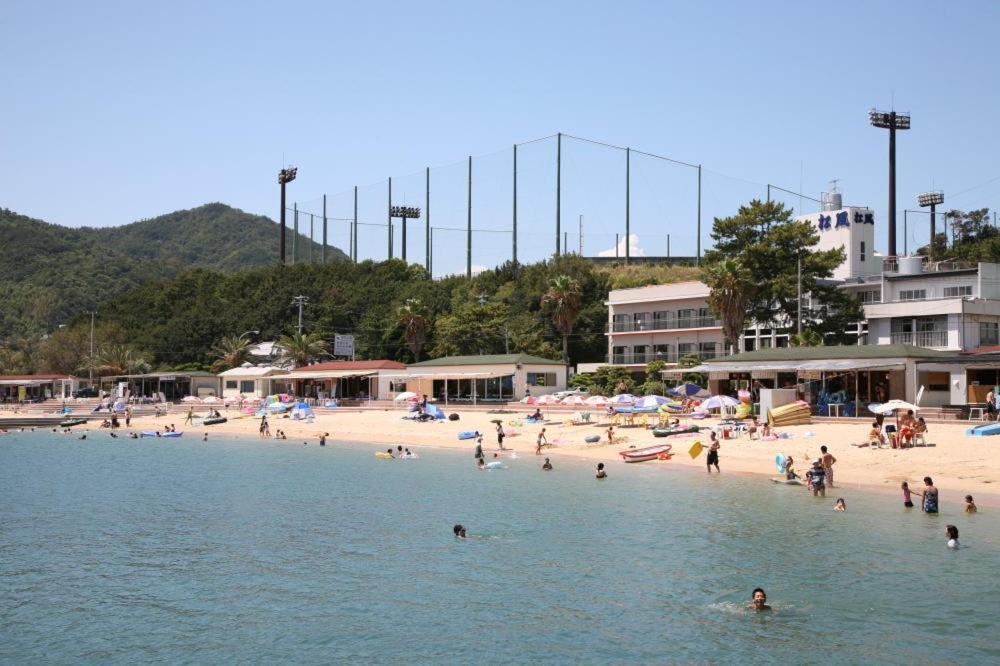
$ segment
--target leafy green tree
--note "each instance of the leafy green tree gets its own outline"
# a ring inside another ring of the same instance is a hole
[[[295,333],[289,335],[282,336],[277,342],[283,349],[288,358],[292,359],[296,366],[305,366],[317,361],[328,354],[328,343],[317,334],[311,333]]]
[[[111,344],[101,348],[97,355],[97,373],[101,376],[112,376],[138,374],[150,371],[150,365],[143,356],[130,346],[125,344]]]
[[[412,354],[415,362],[419,362],[421,353],[426,340],[429,324],[428,320],[429,314],[426,308],[419,299],[411,298],[398,308],[397,315],[399,325],[403,327],[406,345]]]
[[[757,289],[757,284],[749,273],[738,260],[725,258],[714,264],[709,265],[704,272],[705,280],[711,291],[707,301],[713,313],[721,319],[724,337],[730,351],[737,349],[744,330],[747,313],[747,304]]]
[[[666,363],[661,360],[655,360],[647,363],[645,381],[638,388],[638,392],[644,395],[663,395],[666,385],[660,372],[666,367]]]
[[[678,358],[677,367],[683,369],[696,367],[702,364],[701,358],[694,354],[689,354]],[[700,386],[707,386],[707,376],[701,373],[693,372],[687,372],[682,374],[682,382],[696,384]]]
[[[803,331],[790,336],[790,344],[795,347],[815,347],[824,345],[824,339],[822,334],[814,330],[808,329],[803,329]]]
[[[567,275],[560,275],[552,279],[550,287],[542,297],[541,302],[544,309],[549,313],[556,328],[562,336],[562,357],[564,362],[569,363],[568,340],[581,310],[582,300],[582,290],[578,281]]]
[[[710,265],[728,259],[737,260],[752,278],[757,287],[747,300],[747,319],[774,327],[789,327],[796,321],[798,310],[798,266],[801,261],[802,294],[811,294],[815,307],[802,309],[803,326],[827,333],[839,340],[845,336],[843,320],[856,321],[863,316],[856,299],[834,285],[824,282],[846,258],[843,248],[821,251],[813,249],[819,239],[818,232],[806,221],[792,220],[792,212],[781,203],[753,200],[733,217],[715,219],[712,234],[716,246],[704,255]]]
[[[212,351],[215,357],[213,368],[216,372],[227,370],[241,365],[248,360],[253,345],[247,336],[243,334],[225,336],[220,340]]]

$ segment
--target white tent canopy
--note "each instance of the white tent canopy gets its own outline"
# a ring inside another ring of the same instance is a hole
[[[872,369],[896,370],[905,368],[905,359],[899,358],[886,358],[882,359],[837,359],[802,361],[790,361],[724,362],[705,364],[689,368],[675,368],[664,370],[663,374],[675,375],[689,373],[729,372],[776,371],[842,371]]]

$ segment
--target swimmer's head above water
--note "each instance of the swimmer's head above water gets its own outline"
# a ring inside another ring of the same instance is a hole
[[[771,610],[770,606],[766,604],[767,598],[766,594],[763,588],[757,587],[752,591],[752,603],[748,608],[760,611]]]
[[[466,528],[460,524],[456,524],[453,528],[454,535],[458,538],[466,538]]]

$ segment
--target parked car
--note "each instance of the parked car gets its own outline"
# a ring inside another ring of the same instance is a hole
[[[73,398],[93,398],[98,397],[98,392],[96,388],[92,387],[84,387],[73,393]]]

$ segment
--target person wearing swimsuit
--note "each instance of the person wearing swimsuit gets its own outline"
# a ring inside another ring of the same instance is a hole
[[[933,484],[931,477],[924,477],[925,486],[923,496],[923,511],[926,513],[938,513],[938,490]]]
[[[901,484],[904,502],[904,507],[909,508],[913,508],[914,505],[911,498],[911,491],[908,485],[908,482],[904,481]]]

